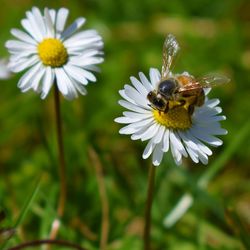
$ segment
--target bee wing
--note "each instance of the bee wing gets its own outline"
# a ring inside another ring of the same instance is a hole
[[[194,81],[192,82],[191,82],[185,85],[180,87],[178,90],[179,93],[187,92],[197,89],[203,88],[203,87],[198,81]]]
[[[204,88],[208,88],[212,87],[217,86],[228,83],[230,80],[229,78],[223,75],[212,73],[214,74],[209,74],[204,76],[199,79],[197,79],[197,82]]]
[[[181,86],[178,90],[178,92],[186,92],[191,91],[196,89],[205,88],[209,88],[217,86],[228,83],[230,80],[229,78],[223,75],[217,74],[213,73],[215,74],[209,74],[197,79],[190,79],[190,83],[185,84],[187,85]]]
[[[166,38],[163,45],[163,64],[162,68],[161,77],[162,79],[166,78],[169,73],[171,65],[172,65],[173,61],[175,58],[179,49],[179,45],[175,37],[171,34],[169,34]]]

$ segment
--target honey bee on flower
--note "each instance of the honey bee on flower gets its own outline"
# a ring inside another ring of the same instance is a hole
[[[163,46],[163,63],[160,82],[158,84],[157,89],[149,92],[147,97],[151,104],[150,105],[161,112],[168,112],[168,110],[182,105],[188,111],[191,116],[196,106],[203,106],[205,98],[204,88],[208,88],[212,87],[229,82],[229,79],[225,76],[217,74],[210,74],[198,79],[195,78],[187,73],[179,75],[173,75],[170,70],[173,62],[176,56],[179,49],[179,46],[174,36],[170,34],[166,39]]]

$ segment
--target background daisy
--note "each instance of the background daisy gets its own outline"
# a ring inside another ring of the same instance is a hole
[[[8,63],[6,59],[0,59],[0,79],[8,79],[10,76],[10,71],[7,66],[7,62]]]
[[[59,90],[69,100],[77,97],[79,93],[85,96],[86,92],[86,87],[89,81],[96,81],[96,78],[91,71],[99,71],[95,64],[100,64],[103,60],[101,50],[103,46],[103,42],[101,36],[94,30],[79,31],[85,22],[85,18],[81,17],[77,19],[69,26],[65,30],[65,26],[69,13],[68,9],[62,7],[57,11],[53,9],[45,8],[42,14],[38,8],[33,7],[31,11],[26,11],[26,18],[21,21],[24,31],[17,29],[12,29],[11,33],[18,40],[10,40],[6,42],[6,46],[11,54],[9,66],[12,71],[16,73],[27,69],[27,71],[18,82],[18,86],[23,93],[31,89],[41,94],[42,100],[46,97],[52,85],[56,82]]]
[[[124,100],[120,100],[119,104],[130,111],[123,112],[123,116],[115,119],[116,123],[129,124],[118,131],[122,134],[130,134],[132,140],[148,141],[142,156],[146,160],[152,153],[152,159],[153,165],[158,166],[161,162],[165,152],[171,151],[176,164],[179,165],[182,163],[182,157],[190,157],[194,163],[202,162],[204,164],[208,164],[208,157],[213,153],[207,145],[216,147],[222,145],[222,141],[214,135],[222,135],[228,132],[220,126],[220,121],[225,120],[225,116],[219,115],[223,110],[218,106],[219,99],[210,99],[206,98],[204,105],[200,107],[196,107],[194,112],[191,117],[186,109],[179,107],[170,110],[165,114],[159,113],[158,110],[153,109],[147,99],[147,94],[155,89],[161,78],[160,72],[156,69],[151,68],[149,73],[150,79],[149,81],[143,73],[139,73],[139,79],[132,77],[130,78],[132,85],[125,85],[123,90],[119,92]],[[184,71],[183,75],[189,74]],[[207,89],[206,94],[209,92]]]

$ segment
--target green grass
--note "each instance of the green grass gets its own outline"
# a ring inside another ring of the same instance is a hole
[[[148,166],[151,162],[140,159],[146,143],[131,141],[128,136],[121,136],[118,132],[121,126],[113,122],[114,118],[120,116],[123,110],[116,102],[120,99],[118,92],[129,79],[131,75],[137,76],[140,70],[147,75],[150,67],[160,68],[162,61],[162,45],[167,32],[175,34],[181,46],[181,51],[174,69],[175,72],[188,71],[196,76],[212,72],[220,72],[231,78],[231,82],[225,87],[214,89],[208,96],[220,98],[223,112],[227,117],[222,126],[229,131],[228,135],[221,137],[225,144],[219,148],[213,149],[213,154],[207,166],[193,164],[189,160],[181,167],[176,167],[169,154],[165,155],[163,163],[157,170],[155,193],[152,215],[152,250],[215,250],[236,250],[249,249],[249,206],[250,202],[249,165],[250,160],[249,133],[250,50],[249,20],[250,5],[247,0],[197,1],[174,0],[170,1],[151,0],[123,1],[100,0],[72,1],[63,0],[49,1],[36,1],[28,0],[12,1],[0,0],[3,7],[0,11],[0,58],[8,55],[3,43],[11,37],[9,30],[14,27],[21,27],[20,22],[26,11],[33,6],[58,8],[64,6],[70,9],[70,22],[79,16],[84,16],[88,19],[85,27],[97,29],[105,40],[105,61],[101,66],[102,71],[98,76],[98,82],[87,86],[88,95],[71,102],[62,99],[63,126],[66,158],[68,194],[65,213],[59,233],[58,238],[76,243],[89,250],[99,250],[101,227],[101,208],[94,162],[90,158],[88,152],[90,147],[94,148],[102,165],[108,198],[110,231],[108,241],[108,250],[136,250],[142,248],[142,230]],[[23,94],[17,87],[19,74],[6,81],[1,81],[0,104],[0,210],[4,210],[7,216],[0,224],[0,228],[9,227],[17,228],[16,234],[6,243],[6,249],[28,241],[48,238],[52,222],[55,218],[59,191],[59,180],[57,170],[57,152],[53,98],[52,92],[43,102],[34,92]],[[165,217],[173,210],[180,199],[187,193],[191,194],[193,198],[192,206],[176,223],[167,228],[163,223]],[[0,237],[0,244],[6,241],[6,237]],[[42,176],[39,186],[35,181]],[[54,245],[51,249],[63,249]],[[204,185],[198,184],[203,180]]]

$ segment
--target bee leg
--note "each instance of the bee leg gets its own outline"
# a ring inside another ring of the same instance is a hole
[[[204,104],[205,100],[205,95],[203,90],[202,92],[197,99],[197,106],[202,106]]]
[[[188,110],[189,115],[192,115],[194,111],[195,107],[194,105],[189,105]]]
[[[148,104],[148,106],[155,110],[157,109],[151,104]]]
[[[169,102],[167,102],[165,108],[164,113],[167,113],[169,110]]]

